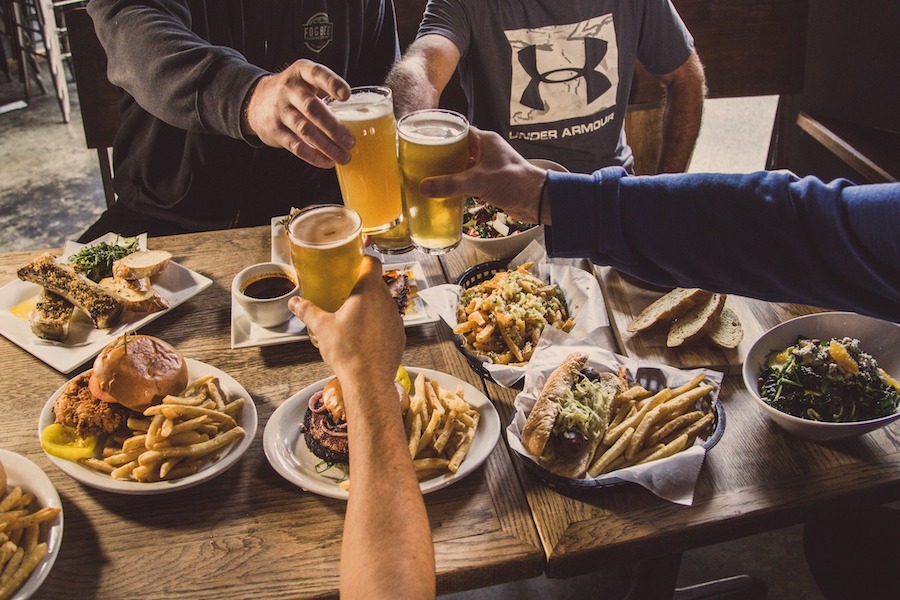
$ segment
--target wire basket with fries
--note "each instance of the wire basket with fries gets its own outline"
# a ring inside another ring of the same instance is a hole
[[[706,453],[716,445],[724,433],[726,421],[724,408],[717,395],[722,374],[709,370],[683,371],[672,367],[635,361],[598,348],[554,345],[552,334],[537,350],[527,378],[526,388],[516,399],[516,410],[507,429],[507,439],[524,465],[551,487],[565,493],[617,486],[626,483],[638,483],[659,496],[681,504],[691,504],[695,482]],[[628,382],[624,391],[620,391],[610,402],[607,425],[602,434],[602,440],[592,457],[585,477],[578,479],[561,476],[545,468],[527,452],[521,441],[523,427],[536,398],[540,395],[546,377],[571,352],[576,350],[589,353],[588,368],[615,373]]]

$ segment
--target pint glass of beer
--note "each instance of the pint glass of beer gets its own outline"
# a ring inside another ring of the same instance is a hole
[[[346,165],[336,165],[336,171],[345,205],[358,212],[362,220],[363,233],[372,234],[387,231],[399,223],[402,210],[400,191],[400,178],[396,150],[396,126],[393,112],[392,91],[385,87],[360,87],[352,89],[351,97],[344,102],[331,99],[326,102],[334,114],[355,136],[356,144],[350,151],[351,159]]]
[[[456,173],[466,169],[468,160],[468,120],[457,112],[439,109],[426,109],[407,114],[398,121],[399,156],[410,236],[416,248],[425,253],[438,254],[448,252],[459,244],[461,237],[462,215],[464,196],[444,198],[427,198],[420,193],[419,186],[422,180],[428,177]]]
[[[360,216],[353,210],[344,206],[326,204],[307,207],[293,216],[288,225],[292,261],[299,283],[300,295],[324,310],[333,312],[340,308],[351,292],[358,279],[364,253]],[[318,346],[312,331],[307,331],[314,345]]]

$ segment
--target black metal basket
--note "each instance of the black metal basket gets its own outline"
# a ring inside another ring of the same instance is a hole
[[[491,279],[497,273],[508,269],[509,261],[503,260],[495,260],[476,265],[463,272],[456,280],[456,284],[466,289]],[[466,359],[472,369],[482,378],[493,381],[491,375],[484,367],[484,359],[478,356],[466,347],[464,337],[454,333],[454,342],[456,346]],[[524,385],[524,377],[512,385],[513,389],[521,390]]]

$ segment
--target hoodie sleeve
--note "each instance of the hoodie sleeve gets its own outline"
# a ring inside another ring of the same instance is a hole
[[[236,50],[210,44],[191,31],[191,14],[186,2],[171,0],[154,0],[139,2],[132,0],[92,0],[87,7],[99,39],[108,56],[108,79],[128,93],[147,111],[172,126],[190,131],[225,135],[242,140],[240,128],[243,101],[253,85],[266,71],[251,64]]]
[[[786,172],[762,172],[743,175],[694,174],[628,177],[622,169],[614,166],[586,176],[550,172],[549,180],[553,228],[548,238],[548,250],[555,256],[587,256],[599,264],[610,265],[652,283],[669,286],[696,287],[773,301],[793,302],[860,312],[897,322],[900,316],[900,184],[855,185],[845,179],[826,183],[812,177],[801,178]]]

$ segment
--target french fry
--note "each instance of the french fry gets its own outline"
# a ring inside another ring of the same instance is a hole
[[[649,462],[674,455],[685,447],[688,439],[687,435],[682,434],[667,444],[657,449],[649,455],[642,458],[638,461],[638,464],[646,463]]]
[[[418,449],[418,443],[422,433],[422,416],[419,412],[413,415],[408,443],[408,447],[411,457],[415,459]]]
[[[652,432],[648,437],[646,441],[648,445],[656,444],[664,439],[674,432],[693,423],[704,416],[704,411],[696,410],[678,416],[663,424]]]
[[[40,543],[32,550],[27,555],[17,568],[15,572],[11,577],[4,579],[0,576],[3,582],[0,586],[0,600],[5,600],[11,596],[28,578],[47,553],[47,543]]]
[[[142,465],[148,465],[162,458],[163,459],[179,456],[202,456],[218,450],[234,441],[243,437],[246,433],[242,427],[238,426],[223,433],[207,441],[196,444],[192,444],[185,446],[171,446],[145,452],[140,457],[138,462]]]
[[[13,575],[18,569],[24,559],[25,555],[24,549],[18,546],[0,573],[0,591],[6,587],[6,582],[10,581]]]
[[[145,447],[149,449],[154,447],[159,437],[159,431],[165,418],[165,417],[157,412],[158,413],[152,413],[153,415],[150,426],[145,437]],[[145,410],[145,415],[147,414]]]
[[[122,479],[131,476],[135,468],[140,465],[137,456],[135,459],[123,464],[112,471],[109,475],[114,479]]]
[[[418,441],[416,452],[416,456],[420,453],[433,441],[434,431],[440,422],[442,413],[440,413],[436,410],[434,410],[429,421],[429,422]]]
[[[603,452],[590,466],[588,472],[591,477],[596,477],[605,472],[624,452],[633,436],[635,429],[630,426],[615,442],[615,443]]]
[[[449,460],[442,458],[425,458],[413,460],[413,464],[416,471],[430,471],[446,469],[450,462]]]
[[[45,507],[33,513],[20,517],[15,523],[14,528],[19,529],[26,529],[32,525],[44,522],[53,518],[61,512],[61,508]]]
[[[708,413],[697,421],[685,428],[681,433],[689,438],[694,438],[699,436],[701,432],[708,430],[708,428],[712,423],[714,419],[714,415],[712,413]],[[668,437],[671,438],[675,435],[673,434]]]
[[[694,407],[698,401],[713,390],[713,385],[704,384],[677,395],[673,395],[672,399],[665,404],[663,410],[667,415],[674,416],[680,415]]]
[[[672,390],[674,396],[678,396],[698,386],[705,378],[706,374],[701,372],[693,377],[690,381],[682,385],[677,387]]]
[[[628,427],[635,427],[643,418],[648,412],[663,402],[672,397],[672,391],[668,388],[664,388],[648,399],[647,403],[633,415],[625,419],[618,425],[612,428],[608,428],[604,435],[603,443],[611,446]]]
[[[0,574],[8,562],[15,553],[17,549],[17,545],[11,541],[7,540],[0,547]]]
[[[103,460],[98,459],[94,457],[79,459],[78,463],[82,465],[105,474],[111,474],[115,467],[114,467]]]
[[[0,515],[5,512],[11,510],[18,502],[21,498],[23,494],[21,487],[15,486],[0,503]]]

